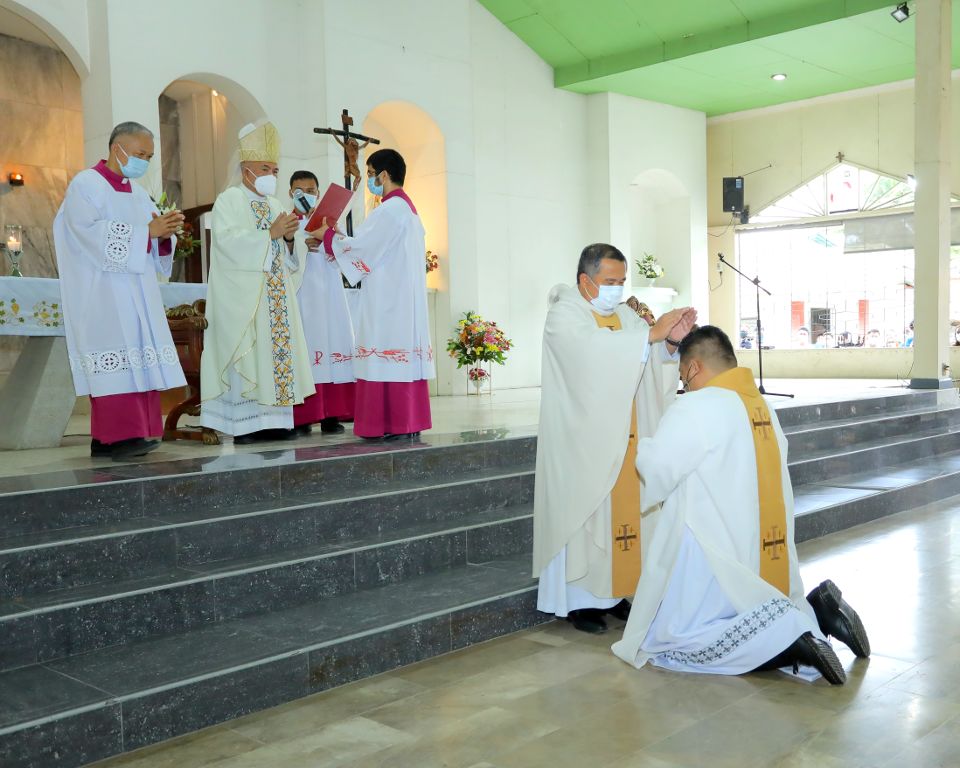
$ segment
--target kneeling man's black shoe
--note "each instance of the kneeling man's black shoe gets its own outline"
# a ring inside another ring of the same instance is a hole
[[[604,611],[597,609],[581,609],[569,612],[567,620],[571,622],[575,629],[592,634],[600,634],[607,631],[607,625],[603,618]]]
[[[615,618],[623,621],[627,621],[629,617],[631,609],[631,604],[628,600],[623,599],[613,607],[607,610],[607,613]]]
[[[840,685],[846,682],[846,674],[839,659],[828,642],[815,638],[811,632],[806,632],[793,643],[787,651],[792,657],[794,664],[801,664],[816,668],[831,685]]]
[[[869,640],[862,622],[856,611],[843,599],[840,589],[830,580],[826,580],[808,594],[807,599],[811,605],[817,618],[820,629],[825,635],[832,636],[849,647],[857,657],[868,658],[871,652]]]

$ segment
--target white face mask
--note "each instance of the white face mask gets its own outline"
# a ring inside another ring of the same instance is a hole
[[[277,183],[277,177],[271,173],[261,176],[256,176],[248,169],[254,181],[254,187],[257,193],[262,196],[271,196],[276,193]]]
[[[621,302],[624,290],[624,286],[620,285],[601,285],[599,286],[588,277],[588,279],[598,289],[599,295],[589,302],[600,312],[606,314],[611,314]]]

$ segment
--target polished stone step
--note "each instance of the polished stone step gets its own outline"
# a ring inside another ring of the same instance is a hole
[[[896,390],[888,393],[880,389],[875,396],[859,396],[854,398],[840,399],[833,402],[795,405],[791,400],[771,396],[768,401],[776,410],[781,426],[787,431],[796,426],[824,423],[886,415],[918,408],[934,408],[938,402],[938,396],[936,392],[910,390]]]
[[[0,605],[0,631],[7,639],[0,647],[0,669],[8,669],[92,651],[112,645],[134,643],[173,632],[191,630],[249,615],[283,609],[405,581],[422,575],[506,556],[529,554],[532,550],[532,510],[528,500],[522,504],[475,511],[451,520],[427,520],[400,528],[332,543],[319,543],[280,554],[261,555],[185,568],[181,567],[135,579],[105,582],[84,588],[48,593]]]
[[[303,448],[259,453],[229,454],[213,458],[115,466],[104,470],[80,470],[0,479],[0,536],[11,537],[56,530],[102,525],[148,517],[158,509],[167,514],[191,513],[198,509],[216,511],[317,495],[329,498],[346,498],[357,494],[357,489],[391,483],[429,485],[468,472],[498,468],[514,471],[532,466],[536,448],[535,436],[500,437],[496,435],[470,440],[444,436],[427,437],[419,444],[344,445],[337,448]]]
[[[412,663],[543,622],[547,618],[535,610],[536,586],[529,572],[529,554],[469,565],[352,595],[334,597],[306,606],[228,622],[199,630],[131,646],[107,649],[59,661],[0,673],[0,764],[7,768],[70,768],[176,736],[367,676]]]
[[[158,507],[151,516],[77,529],[59,530],[0,540],[0,594],[3,600],[26,600],[37,595],[179,568],[200,569],[207,564],[270,555],[286,559],[288,550],[323,544],[334,548],[341,540],[356,545],[367,539],[420,523],[457,521],[479,512],[532,501],[533,471],[505,473],[502,469],[487,469],[458,475],[457,479],[425,487],[410,488],[410,483],[380,484],[364,495],[330,499],[314,495],[302,498],[298,505],[280,502],[247,505],[241,510],[199,510],[167,512]]]

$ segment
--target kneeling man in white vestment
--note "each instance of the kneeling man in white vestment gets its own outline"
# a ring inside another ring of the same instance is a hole
[[[641,530],[640,481],[633,463],[638,436],[651,436],[662,413],[677,391],[678,374],[675,339],[688,333],[697,316],[693,310],[682,309],[666,314],[653,327],[635,311],[621,302],[627,267],[623,254],[611,244],[593,244],[583,249],[578,266],[576,287],[560,285],[552,290],[544,334],[542,388],[534,506],[534,576],[539,576],[538,610],[568,618],[578,630],[595,633],[606,631],[605,613],[625,620],[641,569],[641,547],[650,530]]]
[[[616,655],[639,668],[648,662],[667,669],[716,674],[738,674],[756,670],[802,665],[814,667],[833,685],[845,682],[845,671],[825,636],[831,635],[848,645],[859,658],[870,655],[869,641],[859,616],[846,602],[834,582],[827,580],[805,597],[794,544],[793,495],[786,462],[787,444],[776,416],[757,389],[751,370],[739,367],[730,339],[718,327],[704,326],[687,335],[680,344],[680,374],[687,392],[668,409],[652,438],[638,441],[636,465],[641,477],[643,509],[662,503],[650,516],[658,519],[623,639],[612,647]]]

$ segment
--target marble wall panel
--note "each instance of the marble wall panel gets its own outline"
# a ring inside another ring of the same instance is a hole
[[[64,106],[64,82],[62,64],[67,59],[60,51],[4,35],[0,35],[0,100],[60,108]]]

